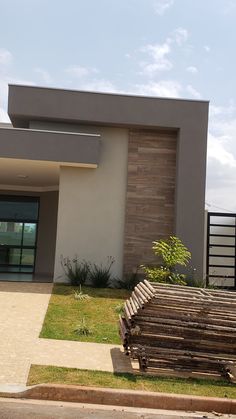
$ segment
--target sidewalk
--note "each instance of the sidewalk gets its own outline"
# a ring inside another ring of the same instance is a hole
[[[0,329],[1,333],[0,346],[0,386],[6,385],[11,386],[21,386],[26,384],[29,371],[31,364],[36,364],[60,366],[71,368],[90,369],[94,370],[124,372],[132,372],[131,360],[123,354],[121,346],[115,345],[77,342],[60,340],[40,339],[38,338],[46,312],[52,289],[53,284],[0,282],[0,306],[1,310],[0,319]]]
[[[132,366],[129,358],[122,351],[122,346],[109,344],[91,343],[49,339],[38,339],[37,343],[33,351],[31,358],[31,364],[48,365],[52,365],[70,368],[87,369],[114,372],[132,372]]]
[[[43,322],[52,290],[52,284],[21,283],[7,282],[0,282],[0,329],[1,333],[0,346],[0,384],[10,384],[25,385],[26,383],[31,362],[31,358],[34,351]]]

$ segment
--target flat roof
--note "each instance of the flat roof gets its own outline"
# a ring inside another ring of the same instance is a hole
[[[180,127],[184,118],[189,118],[198,117],[199,113],[202,114],[208,113],[209,101],[184,99],[151,97],[113,93],[103,93],[60,89],[56,88],[17,85],[9,84],[9,90],[8,113],[14,127],[28,128],[30,121],[49,121],[80,124],[124,126],[141,127],[164,127],[176,129]]]

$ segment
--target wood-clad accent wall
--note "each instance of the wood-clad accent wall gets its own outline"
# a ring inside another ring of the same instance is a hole
[[[166,237],[174,233],[174,212],[176,173],[176,159],[177,131],[168,131],[137,129],[131,129],[129,135],[128,160],[128,173],[126,207],[125,235],[124,246],[124,273],[131,273],[141,264],[155,264],[156,260],[151,249],[153,241]]]

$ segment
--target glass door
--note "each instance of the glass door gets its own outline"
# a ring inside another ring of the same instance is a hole
[[[22,197],[12,197],[0,196],[0,272],[33,273],[34,271],[36,248],[37,233],[38,213],[38,200]],[[32,219],[27,220],[28,216]]]

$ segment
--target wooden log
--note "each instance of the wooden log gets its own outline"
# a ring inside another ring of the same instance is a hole
[[[236,354],[236,343],[232,344],[232,343],[214,341],[209,339],[194,339],[194,337],[190,337],[184,338],[180,336],[166,335],[147,333],[143,329],[141,335],[137,336],[136,335],[130,336],[129,342],[132,344],[140,344],[143,346],[157,346],[161,347],[182,349],[191,350],[196,350],[198,347],[198,351],[211,352],[215,353],[217,351],[220,353]]]
[[[132,319],[135,315],[135,312],[134,312],[130,302],[130,300],[127,300],[125,304],[126,304],[127,307],[131,317]]]
[[[143,293],[148,301],[153,297],[153,293],[150,291],[148,287],[143,284],[145,283],[140,282],[137,286],[139,290]]]
[[[198,293],[186,292],[180,292],[177,290],[173,290],[170,292],[165,290],[159,289],[161,290],[156,290],[155,295],[156,298],[159,298],[160,296],[165,297],[169,296],[175,298],[179,298],[183,297],[185,299],[189,298],[194,300],[201,301],[211,301],[224,304],[231,304],[235,305],[236,303],[236,297],[231,294],[230,298],[226,297],[222,295],[218,295],[214,296],[215,295],[204,294],[201,289]]]
[[[234,328],[230,323],[230,326],[221,326],[217,323],[216,325],[213,319],[211,323],[210,319],[199,319],[199,324],[198,322],[188,318],[183,319],[173,318],[170,319],[165,317],[155,317],[154,313],[147,313],[142,311],[135,316],[136,322],[141,322],[145,325],[153,327],[162,325],[164,327],[181,327],[185,329],[197,329],[200,331],[208,330],[220,334],[226,334],[236,335],[236,329],[234,324]],[[225,322],[226,325],[229,323]],[[204,321],[205,320],[205,324]]]
[[[124,305],[124,310],[125,316],[127,320],[128,321],[132,319],[132,316],[129,310],[129,308],[127,304],[127,300],[126,303]]]
[[[227,311],[235,313],[236,311],[236,303],[231,302],[227,301],[228,302],[221,302],[223,301],[216,302],[211,300],[210,305],[210,307],[209,306],[209,302],[208,300],[203,298],[201,299],[194,299],[189,297],[179,296],[173,297],[175,296],[168,295],[162,296],[164,295],[156,295],[156,293],[152,300],[154,304],[158,304],[162,303],[175,305],[182,306],[186,306],[190,303],[194,305],[194,306],[198,306],[202,307],[214,308],[222,310],[222,309],[226,309]]]
[[[142,297],[141,299],[139,294],[138,294],[136,289],[135,288],[133,292],[138,302],[139,306],[139,307],[143,309],[144,308],[146,304],[143,300]]]
[[[235,308],[236,300],[236,299],[231,297],[230,299],[219,296],[213,297],[215,296],[211,296],[205,297],[202,293],[198,294],[184,293],[180,293],[172,291],[171,293],[167,292],[159,291],[155,293],[155,298],[166,297],[174,298],[179,299],[183,298],[184,300],[189,299],[201,302],[204,301],[210,301],[215,302],[218,304],[222,304],[229,305],[233,304]]]
[[[209,318],[202,317],[197,318],[197,317],[193,318],[193,317],[180,316],[179,318],[175,317],[169,318],[168,315],[160,317],[160,316],[156,317],[155,314],[157,313],[153,313],[149,314],[144,310],[137,314],[136,320],[137,322],[141,321],[142,322],[149,322],[155,324],[170,325],[174,325],[179,326],[181,323],[182,327],[196,327],[200,329],[215,330],[220,332],[223,331],[231,333],[236,333],[236,322],[231,322],[216,320]]]
[[[135,316],[137,313],[137,309],[132,297],[132,295],[129,300],[130,305]]]
[[[148,302],[148,301],[145,297],[140,291],[137,287],[135,287],[135,291],[136,295],[138,295],[139,298],[143,305],[146,305],[144,304]]]
[[[168,284],[152,282],[150,282],[150,285],[154,288],[155,292],[158,289],[163,290],[167,290],[172,291],[170,290],[175,290],[178,292],[182,291],[188,293],[197,293],[203,288],[193,287],[189,287],[180,285]],[[224,296],[230,299],[232,298],[236,300],[236,296],[234,292],[233,291],[229,291],[212,289],[207,290],[210,295],[215,295]]]
[[[177,349],[167,348],[169,349],[159,347],[147,346],[145,346],[150,356],[169,356],[170,358],[174,357],[185,356],[211,359],[215,359],[223,362],[223,361],[227,362],[231,359],[236,362],[236,354],[234,355],[215,353],[204,352],[194,351],[188,351],[184,349],[181,350]]]
[[[236,310],[232,310],[228,308],[227,310],[224,308],[219,306],[219,307],[213,305],[209,306],[208,304],[201,304],[193,302],[188,302],[188,304],[186,304],[179,302],[174,302],[167,299],[161,299],[163,300],[156,301],[152,300],[149,305],[149,309],[154,309],[158,310],[158,307],[165,307],[165,309],[169,309],[170,311],[173,309],[178,310],[189,311],[198,310],[205,313],[213,313],[216,315],[221,315],[225,317],[225,318],[232,317],[234,320],[236,317]],[[191,306],[191,308],[188,307]]]
[[[147,307],[138,314],[138,318],[157,322],[170,323],[180,322],[184,324],[188,324],[194,323],[205,324],[213,325],[215,327],[222,327],[231,328],[235,330],[236,325],[236,321],[232,321],[227,318],[227,320],[221,319],[221,317],[212,315],[204,316],[199,313],[200,312],[183,313],[180,311],[173,311],[170,313],[166,310],[161,310],[155,311],[150,309]]]
[[[154,284],[150,285],[147,280],[137,286],[125,304],[125,314],[119,325],[120,333],[126,353],[139,361],[140,368],[148,372],[152,371],[159,375],[161,371],[168,371],[179,376],[184,372],[193,376],[197,374],[207,377],[219,377],[223,374],[230,375],[224,368],[224,362],[236,362],[236,296],[228,292],[215,291],[196,288],[190,288],[172,285]],[[142,333],[130,334],[136,328]]]
[[[150,291],[154,296],[155,290],[151,284],[150,282],[145,279],[143,282],[146,286],[148,288],[149,288]]]
[[[120,328],[122,331],[124,335],[124,336],[128,336],[129,334],[129,332],[127,328],[124,320],[122,316],[120,314],[119,317],[119,324]]]
[[[225,343],[235,344],[236,349],[236,332],[232,333],[221,333],[207,329],[200,329],[196,327],[185,327],[173,325],[158,324],[141,322],[136,320],[136,325],[138,325],[142,331],[142,334],[149,333],[153,336],[158,335],[158,336],[167,335],[179,337],[184,339],[189,338],[196,340],[194,341],[210,340],[214,342]]]
[[[138,312],[138,310],[143,308],[144,307],[141,303],[137,296],[136,295],[134,291],[133,290],[131,295],[136,306],[137,310]]]
[[[205,373],[190,371],[177,371],[169,369],[160,369],[162,368],[157,369],[149,367],[143,374],[143,375],[148,376],[158,376],[184,378],[194,378],[203,379],[218,380],[222,378],[220,374],[220,373],[215,374],[211,373]]]

